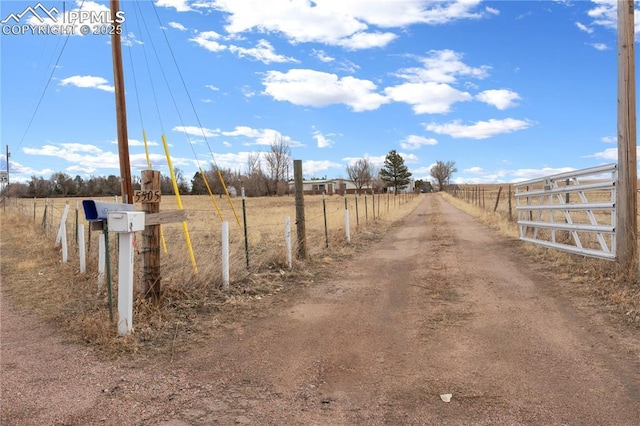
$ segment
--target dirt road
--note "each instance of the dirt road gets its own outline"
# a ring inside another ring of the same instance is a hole
[[[519,242],[496,237],[473,219],[450,205],[437,195],[428,195],[418,209],[367,254],[337,265],[331,279],[282,304],[270,315],[212,337],[208,343],[171,360],[102,362],[77,347],[65,345],[51,330],[9,308],[4,297],[2,303],[2,424],[158,424],[167,426],[223,424],[291,424],[318,425],[435,424],[638,425],[640,417],[640,335],[616,326],[554,276],[525,259]],[[450,403],[440,396],[451,393]]]

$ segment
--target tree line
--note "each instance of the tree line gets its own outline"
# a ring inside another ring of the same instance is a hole
[[[290,167],[292,162],[290,148],[286,142],[277,138],[270,146],[269,151],[263,153],[249,154],[244,172],[227,168],[220,168],[214,163],[206,170],[197,171],[189,181],[183,171],[178,168],[174,169],[177,191],[182,195],[204,195],[209,193],[224,194],[226,188],[233,196],[239,188],[244,188],[246,196],[259,196],[284,195],[289,193],[289,181],[292,174]],[[63,172],[55,172],[47,179],[35,175],[26,183],[13,183],[5,189],[5,195],[16,197],[42,198],[49,197],[103,197],[121,195],[120,177],[116,175],[83,177],[79,175],[73,176]],[[391,150],[385,157],[384,165],[377,171],[367,158],[360,159],[346,167],[347,179],[354,183],[359,193],[365,188],[374,188],[377,192],[390,191],[396,193],[406,189],[411,182],[412,173],[408,169],[402,156],[396,150]],[[431,174],[438,189],[444,189],[457,169],[454,162],[439,162],[431,168]],[[175,190],[170,176],[163,175],[160,182],[162,195],[175,195]],[[433,187],[430,181],[416,180],[414,184],[416,189],[431,192]],[[133,190],[141,189],[141,177],[132,175]]]
[[[395,150],[391,150],[386,156],[382,167],[376,174],[369,160],[365,158],[359,159],[351,165],[347,166],[346,170],[349,180],[353,182],[359,192],[364,188],[371,186],[375,187],[379,185],[376,181],[381,181],[386,191],[392,191],[397,194],[398,192],[406,189],[411,182],[412,173],[408,169],[402,156]],[[439,190],[443,190],[448,186],[453,175],[457,170],[453,161],[444,162],[439,160],[430,170],[430,174]],[[419,179],[414,182],[414,189],[426,192],[432,192],[434,188],[431,182]]]

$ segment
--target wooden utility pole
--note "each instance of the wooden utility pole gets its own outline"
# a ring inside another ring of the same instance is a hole
[[[618,0],[618,148],[618,173],[616,209],[616,255],[618,264],[623,271],[630,274],[632,278],[636,278],[638,261],[637,199],[636,118],[635,53],[634,40],[634,1],[626,0]]]
[[[161,293],[160,232],[161,224],[145,224],[145,228],[142,232],[143,262],[143,283],[144,295],[156,303],[158,303]],[[141,175],[142,179],[141,186],[142,191],[148,193],[154,193],[160,190],[160,172],[153,170],[144,170]],[[142,208],[146,216],[160,212],[160,202],[148,202],[142,204]]]
[[[114,27],[111,37],[114,78],[116,109],[118,146],[120,164],[120,169],[122,196],[125,203],[133,204],[133,192],[129,156],[125,93],[122,59],[121,40],[120,33],[122,29],[118,16],[116,15],[119,10],[119,0],[110,0],[110,4],[111,20]]]
[[[296,252],[298,260],[306,258],[306,240],[305,217],[303,191],[303,181],[302,160],[294,160],[294,171],[295,193],[296,222],[297,232],[297,248]]]

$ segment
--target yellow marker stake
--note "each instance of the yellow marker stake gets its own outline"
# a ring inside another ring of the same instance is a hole
[[[230,196],[225,183],[221,173],[219,169],[218,172],[218,176],[226,195],[230,205],[232,209],[237,223],[239,227],[243,226],[241,224],[235,208],[233,204]]]
[[[199,169],[202,177],[206,187],[215,207],[221,222],[223,222],[223,216],[216,201],[211,189],[208,183],[208,181],[205,174],[200,167]]]
[[[168,166],[170,171],[172,182],[173,187],[177,202],[179,210],[183,210],[183,207],[176,180],[174,171],[172,165],[171,159],[169,154],[168,145],[166,141],[165,135],[162,135],[162,140],[164,148]],[[192,265],[195,273],[197,273],[197,268],[192,246],[186,221],[183,221],[182,224],[189,252]]]
[[[161,224],[160,227],[160,231],[161,241],[165,255],[167,253],[167,249],[166,242],[164,237],[163,228]]]
[[[146,134],[145,130],[143,130],[143,141],[145,150],[147,165],[149,170],[151,170],[152,167],[151,166],[150,158],[147,141]]]

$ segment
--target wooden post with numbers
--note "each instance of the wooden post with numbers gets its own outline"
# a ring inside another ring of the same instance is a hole
[[[143,270],[143,290],[145,297],[150,299],[157,304],[161,294],[160,252],[160,224],[145,224],[145,228],[142,232]],[[153,170],[142,170],[141,190],[146,193],[160,191],[160,172]],[[146,215],[160,212],[160,201],[151,199],[150,202],[142,202],[142,209]]]
[[[637,268],[638,264],[637,195],[636,112],[635,58],[634,35],[634,2],[629,0],[618,0],[617,4],[618,8],[618,179],[616,191],[616,256],[619,267],[626,274],[630,274],[630,278],[635,280],[638,276]]]
[[[161,193],[160,186],[161,177],[159,171],[151,170],[144,170],[141,174],[141,190],[134,191],[133,202],[142,204],[142,210],[145,214],[145,227],[142,233],[142,246],[141,250],[143,261],[142,287],[144,296],[155,303],[159,303],[162,294],[161,287],[160,252],[162,232],[161,228],[162,224],[182,222],[186,220],[185,210],[168,211],[160,212]]]

